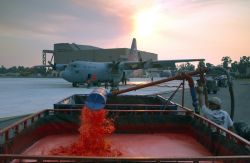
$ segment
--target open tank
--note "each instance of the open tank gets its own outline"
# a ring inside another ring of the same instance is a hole
[[[198,114],[193,111],[178,104],[175,104],[166,99],[162,98],[157,102],[152,102],[159,99],[158,97],[146,96],[128,96],[121,98],[124,96],[119,96],[109,99],[105,108],[107,111],[107,117],[113,120],[115,128],[115,132],[105,138],[113,149],[118,149],[122,155],[114,156],[107,156],[93,155],[89,156],[67,155],[60,155],[54,156],[50,155],[51,149],[69,145],[79,137],[80,116],[85,100],[81,101],[80,108],[79,103],[75,104],[64,99],[64,105],[58,105],[53,109],[45,110],[25,118],[6,128],[0,131],[0,160],[3,162],[67,162],[246,162],[250,162],[250,142],[244,139],[232,132],[223,128]],[[194,93],[194,88],[191,84],[190,91]],[[168,105],[174,106],[174,109],[169,108]],[[192,98],[195,99],[195,94],[192,94]],[[72,106],[68,108],[65,105]],[[127,98],[132,100],[124,100]]]
[[[76,140],[79,135],[78,131],[79,125],[79,116],[82,109],[63,109],[45,110],[22,120],[11,126],[1,131],[1,154],[0,158],[8,162],[14,159],[16,160],[21,159],[35,162],[41,160],[55,160],[60,161],[71,160],[72,162],[87,161],[93,162],[108,161],[119,161],[123,162],[132,161],[195,161],[238,160],[235,162],[248,162],[250,158],[249,142],[235,134],[194,113],[190,110],[178,106],[178,110],[108,110],[108,117],[113,119],[116,129],[114,133],[106,138],[114,148],[119,149],[122,155],[117,157],[81,156],[49,156],[49,151],[54,148],[60,146],[66,146]]]

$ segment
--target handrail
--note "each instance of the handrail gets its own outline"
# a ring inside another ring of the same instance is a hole
[[[146,157],[92,157],[86,156],[88,157],[82,156],[45,156],[39,155],[33,156],[13,154],[0,154],[0,158],[3,162],[7,161],[16,160],[34,160],[38,162],[51,161],[56,161],[60,162],[63,161],[80,162],[78,161],[85,162],[108,162],[113,161],[120,162],[124,161],[125,163],[126,161],[133,162],[147,162],[151,161],[156,162],[177,161],[190,161],[194,162],[201,161],[238,161],[236,162],[243,161],[248,161],[250,160],[250,156],[249,155],[231,156],[213,156],[193,157],[168,157],[164,158]]]
[[[107,111],[114,112],[141,112],[146,113],[144,112],[149,113],[187,113],[187,111],[185,110],[109,110]]]
[[[116,103],[114,104],[106,104],[106,106],[141,106],[150,107],[150,106],[154,107],[158,107],[167,106],[166,104],[120,104]]]
[[[10,134],[11,130],[14,130],[13,135],[14,133],[13,137],[17,134],[21,132],[20,128],[23,126],[23,129],[27,128],[29,124],[30,125],[33,124],[36,120],[40,119],[48,110],[49,109],[44,109],[46,110],[43,110],[34,114],[32,114],[22,119],[7,127],[0,130],[0,144],[4,144],[4,142],[9,140],[11,135]],[[27,123],[30,122],[30,124]]]
[[[41,115],[42,114],[48,110],[49,109],[45,109],[45,110],[40,111],[34,114],[32,114],[20,120],[9,126],[5,128],[0,130],[0,135],[7,130],[13,128],[21,123],[23,123],[29,120],[31,120],[31,119],[36,117],[40,117]]]

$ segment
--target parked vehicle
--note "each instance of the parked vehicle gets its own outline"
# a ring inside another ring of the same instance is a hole
[[[228,85],[228,81],[226,76],[224,75],[222,75],[217,78],[218,82],[218,87],[227,87]]]
[[[212,77],[208,76],[210,77],[206,77],[206,83],[208,94],[212,93],[217,94],[217,93],[219,89],[217,80]]]

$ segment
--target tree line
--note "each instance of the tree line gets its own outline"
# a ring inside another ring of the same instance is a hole
[[[207,68],[214,66],[220,66],[230,71],[230,72],[234,77],[245,78],[250,78],[250,56],[244,56],[240,57],[240,61],[239,62],[235,61],[231,61],[233,60],[228,56],[223,56],[221,60],[222,63],[219,65],[214,65],[210,63],[205,63],[204,61],[200,61],[198,65],[200,66],[198,67],[209,67]],[[185,63],[183,64],[182,64],[177,67],[177,71],[179,72],[188,71],[193,71],[195,70],[195,66],[193,64],[189,63]]]
[[[12,66],[14,67],[7,68],[2,65],[1,64],[0,71],[0,75],[3,76],[20,76],[24,77],[33,76],[47,76],[52,71],[47,71],[46,68],[42,67],[32,67],[16,66]]]
[[[224,68],[229,70],[233,76],[241,78],[246,78],[246,77],[250,78],[250,56],[244,56],[240,57],[240,61],[239,62],[235,61],[231,61],[233,60],[228,56],[224,56],[221,60],[222,63],[220,65],[216,65],[217,66],[220,66]],[[52,71],[51,69],[47,69],[44,67],[29,67],[19,66],[15,66],[8,68],[6,68],[2,65],[0,68],[0,75],[3,76],[19,76],[24,77],[35,76],[39,76],[43,77],[50,76]],[[193,71],[195,70],[195,66],[188,62],[177,66],[177,71],[180,72]],[[210,63],[206,63],[202,61],[198,63],[200,67],[210,67],[214,66],[216,66],[212,64]]]

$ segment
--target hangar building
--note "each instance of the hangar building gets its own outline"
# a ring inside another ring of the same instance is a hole
[[[127,57],[130,51],[130,48],[120,48],[104,49],[92,46],[86,45],[80,45],[73,43],[72,44],[68,43],[58,43],[54,44],[54,50],[43,50],[42,61],[44,66],[48,63],[46,57],[47,53],[51,53],[53,55],[54,59],[54,63],[59,64],[67,64],[73,61],[80,60],[85,61],[104,62],[108,62],[120,60],[127,60]],[[154,53],[147,52],[138,50],[140,53],[143,60],[147,60],[149,59],[156,60],[158,59],[158,55]]]

